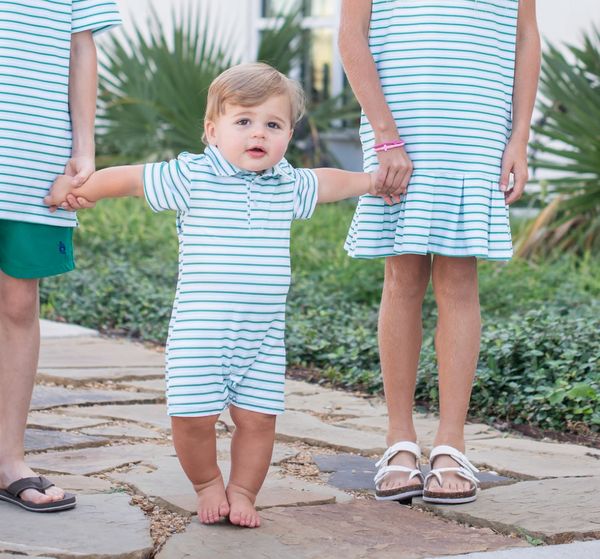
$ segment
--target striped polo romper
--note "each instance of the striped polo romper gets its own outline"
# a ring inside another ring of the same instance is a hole
[[[242,170],[227,162],[217,148],[208,146],[204,155],[183,154],[168,163],[147,164],[144,169],[144,188],[147,201],[154,211],[173,209],[178,211],[177,225],[179,240],[179,276],[166,349],[168,414],[178,416],[202,416],[219,414],[231,403],[240,408],[267,414],[278,414],[284,411],[285,348],[284,337],[286,299],[290,283],[290,227],[293,219],[307,219],[312,215],[317,201],[317,178],[311,170],[293,169],[285,159],[262,174]]]
[[[518,0],[373,0],[369,42],[385,96],[415,168],[406,193],[399,204],[388,206],[382,199],[366,195],[360,199],[345,245],[350,256],[357,258],[384,257],[403,254],[438,254],[448,256],[508,260],[513,254],[508,212],[499,184],[502,155],[511,132],[512,104]],[[363,113],[360,132],[364,153],[364,168],[369,172],[377,168],[373,130]]]

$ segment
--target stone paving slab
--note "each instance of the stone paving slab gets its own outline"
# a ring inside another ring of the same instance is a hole
[[[450,505],[434,505],[418,499],[413,501],[418,507],[432,511],[437,515],[452,520],[478,527],[488,527],[505,534],[517,534],[526,533],[535,539],[539,538],[548,543],[558,544],[573,540],[581,540],[585,538],[600,539],[600,476],[586,478],[562,478],[523,482],[515,485],[490,489],[479,493],[477,501],[454,507]]]
[[[135,493],[152,498],[170,511],[186,516],[196,515],[196,496],[177,458],[173,457],[164,457],[152,461],[153,468],[146,468],[142,465],[127,472],[109,474],[110,479],[115,482],[127,484]],[[282,476],[280,469],[276,467],[271,467],[257,501],[257,508],[269,508],[279,506],[295,506],[350,501],[353,497],[331,487],[309,483],[290,476]],[[218,461],[225,483],[229,479],[231,463],[226,461]]]
[[[99,331],[73,324],[63,323],[40,319],[40,329],[41,339],[72,338],[92,338],[101,336]]]
[[[124,383],[147,380],[158,380],[165,377],[165,365],[156,367],[140,367],[72,368],[38,368],[37,377],[39,381],[56,383],[60,385],[78,387],[89,383],[102,382]]]
[[[468,441],[466,454],[475,465],[486,466],[503,475],[524,479],[535,479],[559,477],[594,476],[600,473],[600,450],[572,444],[543,442],[530,439],[508,437],[500,439]]]
[[[285,378],[285,384],[284,393],[286,397],[291,394],[306,395],[316,394],[325,392],[329,389],[326,389],[317,384],[304,381],[297,380],[289,378]]]
[[[93,419],[85,417],[77,417],[53,413],[31,412],[28,417],[27,427],[32,428],[43,429],[66,430],[66,431],[97,426],[107,422],[107,420],[97,419]]]
[[[271,509],[260,513],[263,521],[259,530],[242,530],[225,522],[207,527],[193,521],[184,534],[175,534],[158,555],[156,559],[177,559],[203,557],[220,557],[226,559],[248,559],[250,549],[252,558],[269,559],[348,559],[419,559],[441,554],[487,551],[526,546],[522,541],[446,523],[394,503],[377,502],[370,500],[358,500],[349,503],[319,506]]]
[[[140,344],[135,344],[130,341],[124,340],[97,338],[81,338],[77,339],[53,339],[41,341],[40,360],[40,369],[67,369],[103,368],[152,367],[165,367],[165,354],[146,348]]]
[[[415,428],[417,432],[418,443],[422,446],[422,450],[426,452],[433,446],[433,442],[437,433],[439,422],[439,418],[434,417],[422,414],[414,414],[414,420]],[[353,418],[334,423],[335,425],[368,431],[378,432],[385,435],[387,430],[388,422],[387,416],[373,417],[361,417]],[[505,435],[499,431],[485,424],[467,424],[465,427],[465,439],[468,441],[482,439],[501,438]]]
[[[105,480],[94,477],[90,477],[75,475],[47,475],[46,477],[57,486],[62,488],[66,491],[79,495],[80,494],[95,494],[109,492],[113,488],[112,484]]]
[[[164,394],[166,393],[166,383],[165,376],[163,371],[161,378],[152,379],[148,380],[138,380],[123,382],[119,382],[119,387],[131,387],[141,392],[154,392]]]
[[[0,559],[23,559],[24,555],[20,553],[18,554],[4,553],[0,553]],[[36,559],[57,559],[46,556],[42,556],[36,555]]]
[[[300,450],[282,445],[276,444],[274,445],[273,454],[271,460],[271,465],[278,465],[282,462],[290,458],[297,456]],[[228,461],[230,460],[230,454],[231,438],[227,437],[228,438],[221,438],[217,439],[217,447],[218,459]]]
[[[158,433],[149,429],[133,424],[122,424],[118,425],[112,425],[87,429],[83,429],[81,432],[85,434],[113,438],[130,438],[153,439],[162,439],[163,437]]]
[[[50,450],[56,450],[70,448],[80,448],[103,445],[109,441],[103,437],[82,435],[74,433],[67,433],[59,431],[31,429],[26,429],[24,443],[26,452]]]
[[[165,456],[170,456],[175,454],[173,447],[156,445],[149,443],[102,447],[78,450],[46,453],[29,457],[27,462],[31,468],[40,473],[52,473],[78,475],[89,475],[101,473],[130,464],[144,461],[150,463]]]
[[[320,480],[339,489],[375,493],[374,476],[377,470],[375,465],[377,460],[355,455],[339,454],[332,455],[315,455],[311,457],[322,473],[319,477]],[[479,472],[476,476],[480,482],[481,489],[516,483],[516,481],[505,477],[485,472]],[[425,476],[430,470],[430,465],[422,465],[421,470]]]
[[[112,405],[98,406],[74,409],[67,408],[58,410],[65,415],[104,418],[108,420],[128,420],[133,421],[141,425],[148,425],[167,432],[171,432],[171,420],[167,413],[167,409],[166,404],[145,404],[143,405]]]
[[[329,390],[329,391],[306,395],[302,395],[295,393],[289,394],[285,399],[286,409],[290,410],[307,411],[319,413],[329,413],[335,415],[374,416],[377,417],[387,416],[387,409],[384,402],[358,397],[348,393],[339,391]]]
[[[316,446],[327,446],[345,452],[354,452],[366,454],[381,454],[386,450],[385,437],[379,434],[360,431],[333,425],[323,422],[309,413],[288,410],[277,417],[276,428],[276,440],[283,442],[294,442],[301,441]],[[220,420],[225,423],[230,431],[233,427],[233,423],[227,410],[221,414]]]
[[[77,390],[56,386],[51,386],[35,385],[30,410],[45,410],[65,406],[74,405],[97,404],[119,402],[126,404],[161,401],[164,397],[154,394],[130,392],[129,391],[109,390]]]
[[[80,495],[77,499],[78,504],[75,509],[54,514],[33,514],[13,505],[0,502],[0,552],[16,552],[27,555],[40,556],[48,556],[63,559],[77,558],[100,559],[147,559],[153,551],[153,543],[150,536],[149,523],[140,508],[130,505],[131,496],[120,494],[107,495]]]
[[[600,541],[591,541],[587,542],[579,542],[568,544],[550,546],[534,547],[527,549],[513,549],[490,552],[491,553],[476,553],[465,555],[441,556],[433,559],[598,559],[600,556]]]

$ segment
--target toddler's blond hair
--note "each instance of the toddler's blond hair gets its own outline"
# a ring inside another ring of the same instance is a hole
[[[248,63],[232,67],[220,74],[212,83],[208,92],[205,121],[213,122],[219,116],[225,113],[226,104],[236,105],[244,107],[254,107],[263,103],[272,97],[281,95],[289,99],[290,109],[289,117],[292,128],[304,115],[306,99],[302,86],[297,82],[289,78],[268,64],[262,63]],[[206,133],[202,138],[203,142],[207,144]]]

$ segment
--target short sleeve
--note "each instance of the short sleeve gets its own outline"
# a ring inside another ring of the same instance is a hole
[[[83,31],[92,30],[93,35],[98,35],[115,27],[122,24],[121,19],[116,4],[113,0],[72,0],[72,33],[78,33]]]
[[[156,212],[169,209],[184,212],[189,211],[189,206],[191,187],[191,174],[189,166],[192,156],[187,153],[183,153],[176,159],[166,162],[148,164],[144,165],[144,190],[146,199],[152,210]]]
[[[295,178],[294,193],[294,202],[293,219],[309,219],[312,215],[316,206],[318,197],[318,180],[316,175],[311,169],[294,169]]]

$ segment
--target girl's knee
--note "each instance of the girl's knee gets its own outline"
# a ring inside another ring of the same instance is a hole
[[[435,296],[438,304],[448,301],[458,302],[478,299],[478,285],[477,262],[475,258],[441,257],[435,257],[433,267],[433,287]]]
[[[385,287],[386,291],[396,298],[407,298],[413,301],[424,297],[430,280],[431,270],[430,257],[427,255],[403,255],[386,259],[385,276]]]

